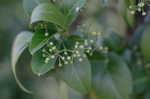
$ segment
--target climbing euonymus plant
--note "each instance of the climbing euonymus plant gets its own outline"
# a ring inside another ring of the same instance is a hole
[[[82,24],[82,22],[76,26],[76,22],[82,13],[86,10],[87,0],[24,0],[23,3],[26,12],[30,18],[30,26],[29,24],[30,31],[24,31],[19,34],[15,39],[12,51],[12,67],[14,75],[18,84],[24,91],[28,93],[33,93],[25,88],[19,80],[16,74],[16,65],[20,57],[25,50],[28,49],[32,57],[31,62],[31,68],[34,74],[38,76],[47,75],[52,76],[60,80],[57,81],[63,81],[69,86],[75,90],[81,93],[86,94],[93,94],[99,99],[130,99],[133,94],[134,81],[132,78],[132,74],[134,74],[130,72],[136,68],[131,65],[138,65],[147,64],[150,59],[150,55],[147,53],[149,50],[147,42],[149,35],[147,32],[149,31],[149,26],[145,27],[140,27],[130,41],[122,37],[112,30],[108,31],[104,29],[95,30],[91,30],[92,25],[90,23]],[[146,16],[146,12],[144,10],[145,3],[149,6],[149,1],[142,1],[136,6],[129,6],[132,14],[136,12],[133,11],[139,10],[142,11],[142,15]],[[123,15],[127,22],[127,18],[126,14]],[[141,37],[141,42],[138,41]],[[141,50],[138,49],[141,45]],[[129,24],[129,22],[126,23]]]

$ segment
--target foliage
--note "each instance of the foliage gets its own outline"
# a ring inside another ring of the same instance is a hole
[[[38,76],[43,76],[48,75],[53,77],[58,80],[59,84],[62,81],[72,88],[79,92],[83,94],[94,94],[99,99],[131,99],[132,95],[136,99],[139,93],[146,91],[138,87],[148,82],[147,77],[150,71],[143,66],[149,67],[149,58],[150,58],[148,42],[150,37],[149,32],[149,25],[144,26],[147,28],[141,28],[134,33],[133,37],[129,40],[118,33],[118,27],[114,27],[109,25],[109,21],[104,22],[105,24],[99,23],[105,26],[102,29],[100,25],[94,23],[90,23],[88,16],[82,16],[88,19],[82,22],[77,26],[73,27],[78,20],[82,13],[87,12],[86,6],[89,1],[83,0],[43,0],[24,0],[23,4],[26,11],[30,17],[30,28],[31,32],[23,32],[18,35],[14,43],[12,53],[12,66],[13,72],[17,82],[22,89],[27,93],[31,93],[31,91],[27,90],[20,82],[17,77],[16,72],[16,65],[21,55],[25,49],[28,49],[32,57],[31,62],[31,68],[33,73]],[[126,21],[127,27],[134,27],[130,23],[134,22],[133,19],[126,14],[126,10],[119,10],[121,11],[125,11],[121,17]],[[142,73],[133,66],[140,66],[143,70],[147,70],[146,74],[139,77],[138,73]],[[142,1],[138,4],[138,9],[142,9],[142,15],[145,16],[144,6]],[[137,10],[132,6],[130,6],[131,12],[133,14],[132,10]],[[147,99],[148,95],[147,94],[143,96]],[[128,6],[129,4],[125,2],[124,4]],[[107,29],[111,27],[116,29]],[[137,94],[134,90],[138,91]],[[94,24],[93,26],[90,24]],[[149,93],[149,91],[146,92]]]

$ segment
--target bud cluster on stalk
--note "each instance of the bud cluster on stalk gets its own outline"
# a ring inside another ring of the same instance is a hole
[[[136,5],[131,5],[129,6],[130,12],[130,13],[134,15],[136,12],[140,12],[142,15],[143,16],[147,15],[147,14],[144,9],[146,5],[147,6],[150,6],[150,1],[148,0],[140,0],[138,4]]]
[[[92,56],[94,51],[97,49],[93,48],[94,40],[83,40],[85,41],[80,42],[82,41],[76,41],[75,44],[74,44],[72,49],[68,49],[65,47],[61,49],[57,48],[57,46],[52,41],[47,44],[42,50],[42,56],[44,59],[45,64],[47,64],[51,61],[49,60],[56,59],[57,59],[57,65],[60,67],[64,66],[62,65],[72,64],[76,61],[81,62],[85,60],[83,59],[87,57],[87,55]],[[108,48],[102,46],[101,45],[98,49],[104,52],[105,53],[109,52],[108,51]]]

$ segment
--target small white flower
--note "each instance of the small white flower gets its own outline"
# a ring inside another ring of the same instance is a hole
[[[79,58],[80,63],[82,61],[84,60],[81,58]]]
[[[65,60],[65,57],[62,57],[62,60]]]
[[[142,12],[142,15],[145,16],[146,14],[146,12]]]
[[[48,43],[51,45],[53,45],[53,42]]]
[[[52,52],[52,49],[50,47],[49,52]]]
[[[59,67],[62,67],[62,64],[60,62]]]
[[[79,54],[79,51],[75,51],[76,54]]]
[[[57,49],[56,48],[56,46],[52,47],[53,50]]]
[[[94,40],[90,40],[91,43],[94,43]]]
[[[50,59],[48,58],[46,58],[45,61],[46,65],[48,63]]]
[[[140,8],[136,9],[140,12],[143,10]]]
[[[71,57],[69,56],[66,58],[69,60],[71,60]]]
[[[92,50],[92,48],[90,47],[87,49]]]
[[[63,53],[66,55],[68,55],[68,53],[66,52]]]
[[[78,45],[75,45],[75,48],[78,48]]]
[[[99,49],[102,50],[103,50],[103,46],[100,46]]]
[[[90,53],[90,50],[86,50],[87,53]]]
[[[56,57],[53,55],[50,57],[53,59]]]
[[[46,57],[46,55],[44,54],[42,54],[42,57]]]
[[[85,47],[82,45],[80,45],[80,48],[83,49]]]
[[[50,61],[49,60],[51,59],[47,57],[46,60]]]
[[[133,16],[135,13],[135,11],[130,11],[130,12]]]
[[[45,33],[46,38],[48,35],[49,37],[49,33]]]
[[[68,64],[68,61],[65,61],[64,64]]]
[[[75,54],[73,54],[73,57],[77,57],[77,55]]]
[[[145,4],[143,2],[139,2],[141,3],[138,3],[139,8],[140,7],[144,7]]]
[[[84,42],[84,45],[88,46],[86,45],[88,45],[88,41],[86,39]]]
[[[129,8],[130,9],[134,8],[130,5]]]
[[[80,8],[78,6],[76,9],[76,12],[79,12]]]

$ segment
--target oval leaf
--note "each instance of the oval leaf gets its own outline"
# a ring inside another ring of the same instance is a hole
[[[56,6],[57,5],[62,9],[63,7],[63,12],[66,17],[66,23],[68,26],[71,25],[74,20],[75,20],[79,13],[79,10],[84,7],[84,6],[86,2],[86,0],[56,0],[55,4],[56,2]]]
[[[46,59],[42,57],[42,51],[40,50],[37,52],[32,56],[31,65],[33,73],[35,73],[35,74],[40,76],[41,75],[45,74],[51,70],[54,69],[55,63],[57,58],[51,59],[46,65],[45,60]]]
[[[11,61],[13,73],[17,82],[21,88],[22,89],[26,92],[29,93],[31,93],[31,91],[27,90],[21,83],[18,79],[17,75],[16,74],[16,65],[19,59],[19,58],[23,52],[28,46],[29,42],[30,42],[32,37],[32,33],[25,31],[27,32],[23,32],[21,33],[17,36],[13,45],[12,52]]]
[[[45,38],[44,34],[40,33],[34,33],[34,34],[31,41],[29,48],[30,51],[32,55],[42,48],[43,46],[49,42],[49,38]]]
[[[45,4],[41,4],[34,9],[31,17],[31,24],[33,24],[37,22],[43,21],[52,23],[56,25],[59,25],[61,28],[66,29],[65,24],[64,26],[65,20],[63,19],[65,19],[64,15],[63,15],[59,9],[60,8],[58,8],[54,5],[51,3],[43,3]]]
[[[84,7],[84,6],[86,2],[86,0],[74,0],[73,4],[69,10],[67,16],[67,21],[69,25],[72,24],[73,21],[75,20],[79,13],[79,10]]]
[[[108,57],[110,57],[110,63],[108,65],[104,62],[97,60],[91,62],[92,66],[93,74],[93,88],[98,96],[103,99],[129,99],[129,95],[131,94],[132,88],[132,80],[130,72],[127,66],[119,57],[114,54],[112,54]]]
[[[82,62],[80,62],[77,60],[72,64],[64,65],[64,68],[61,68],[58,72],[60,78],[61,76],[61,79],[65,81],[69,86],[82,93],[86,93],[90,91],[91,87],[91,67],[89,62],[87,58],[84,58]]]

